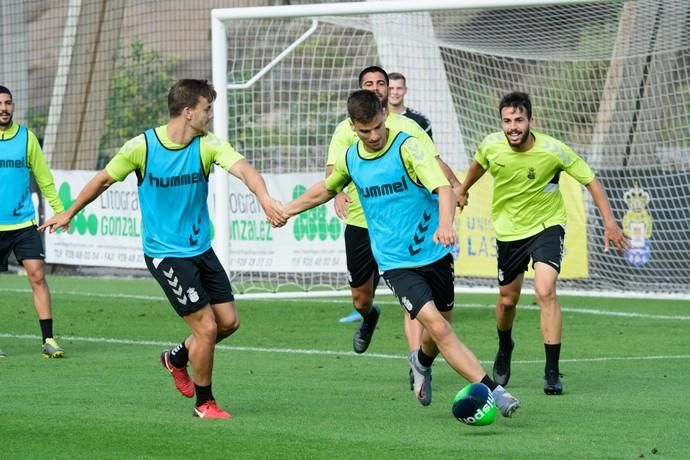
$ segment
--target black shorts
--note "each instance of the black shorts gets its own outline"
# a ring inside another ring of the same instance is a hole
[[[349,285],[354,288],[361,286],[367,282],[373,273],[375,273],[374,284],[374,288],[378,284],[379,276],[378,266],[375,260],[372,252],[368,229],[351,225],[346,225],[344,234]]]
[[[552,266],[559,274],[563,255],[565,230],[562,226],[557,225],[548,228],[537,234],[525,239],[513,241],[497,241],[498,281],[501,286],[509,284],[528,269],[530,258],[533,266],[538,261]]]
[[[454,263],[452,255],[448,254],[430,265],[416,268],[387,270],[383,274],[383,278],[398,300],[403,308],[409,313],[411,318],[415,318],[423,305],[432,300],[439,311],[449,311],[453,309],[454,303]]]
[[[182,317],[195,312],[209,304],[216,304],[234,301],[230,281],[225,271],[212,249],[209,250],[200,255],[188,258],[181,258],[167,257],[162,259],[145,256],[146,266],[162,288],[176,312]]]
[[[8,271],[8,262],[11,252],[13,252],[18,262],[27,259],[32,259],[45,260],[45,254],[41,237],[36,225],[32,225],[21,229],[5,231],[0,231],[0,271]]]

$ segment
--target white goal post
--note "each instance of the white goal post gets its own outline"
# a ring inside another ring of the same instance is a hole
[[[603,227],[596,210],[580,187],[572,188],[566,200],[573,209],[569,228],[562,284],[572,289],[690,294],[690,211],[686,208],[690,193],[690,113],[690,53],[684,19],[690,12],[690,6],[683,0],[654,1],[538,0],[437,0],[430,2],[395,0],[216,9],[211,12],[212,79],[219,96],[214,105],[214,133],[230,142],[271,181],[272,192],[297,179],[307,186],[323,175],[330,136],[343,115],[346,95],[357,87],[357,72],[368,65],[380,65],[390,72],[402,72],[408,79],[407,105],[425,112],[432,121],[434,140],[444,160],[462,175],[483,136],[498,129],[497,103],[502,94],[516,89],[532,94],[536,127],[568,143],[590,163],[606,186],[615,215],[633,242],[633,249],[623,257],[601,252]],[[215,174],[214,249],[235,282],[274,293],[291,284],[302,290],[347,287],[344,263],[334,256],[304,270],[296,257],[294,273],[266,270],[261,261],[239,267],[230,262],[239,237],[230,221],[238,215],[230,212],[232,183],[226,174]],[[460,238],[459,285],[495,286],[495,244],[485,210],[474,213],[469,206],[458,220]],[[311,251],[318,251],[332,222],[330,214],[322,214],[311,225]],[[485,209],[491,201],[486,188],[474,190],[473,202]],[[290,200],[295,189],[289,184],[280,198]],[[337,259],[341,265],[337,270],[327,264]],[[333,244],[322,251],[331,255]]]
[[[436,0],[427,4],[414,0],[359,2],[275,6],[215,9],[211,11],[212,21],[211,27],[212,41],[212,79],[218,95],[214,110],[213,131],[220,137],[226,140],[229,127],[227,96],[228,89],[245,89],[250,87],[306,38],[316,28],[314,19],[309,30],[283,50],[273,59],[245,82],[238,84],[228,83],[226,23],[248,19],[294,18],[332,16],[372,14],[425,12],[451,10],[464,8],[509,7],[517,5],[515,0],[493,0],[489,2],[478,0]],[[225,225],[216,225],[216,235],[214,246],[224,267],[229,270],[229,244],[230,240],[229,227]],[[592,2],[592,0],[521,0],[519,6],[540,5],[549,5],[561,3]],[[217,224],[227,220],[229,212],[226,200],[217,200],[215,204],[215,219]],[[222,198],[228,195],[227,177],[215,177],[215,195]]]

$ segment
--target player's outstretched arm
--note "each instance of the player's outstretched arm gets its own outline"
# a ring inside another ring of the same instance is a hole
[[[62,228],[69,228],[70,221],[76,214],[99,196],[113,184],[116,182],[108,173],[105,169],[95,175],[84,187],[80,192],[72,206],[64,212],[54,216],[44,222],[37,230],[44,231],[47,229],[50,233]]]
[[[613,243],[616,248],[621,252],[630,249],[630,244],[628,240],[625,236],[621,228],[619,227],[611,210],[607,196],[603,186],[597,178],[595,178],[586,186],[590,193],[594,202],[597,207],[604,222],[604,251],[608,253],[609,247],[609,243]]]
[[[286,221],[283,217],[283,206],[281,202],[272,198],[269,194],[266,187],[264,179],[252,165],[243,158],[233,164],[228,172],[240,179],[257,198],[269,222],[275,227],[280,227],[285,225]]]
[[[283,217],[287,220],[287,219],[326,202],[335,196],[336,192],[327,189],[324,182],[322,181],[313,185],[303,194],[297,198],[285,204]]]
[[[461,209],[468,204],[469,195],[468,193],[470,188],[483,176],[486,171],[476,160],[473,160],[464,179],[457,192],[458,205]]]

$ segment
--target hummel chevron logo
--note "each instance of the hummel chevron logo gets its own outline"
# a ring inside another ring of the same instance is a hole
[[[186,306],[187,300],[187,296],[183,294],[183,288],[179,282],[178,277],[174,275],[174,271],[172,266],[168,271],[162,270],[163,274],[168,278],[168,284],[172,287],[171,291],[176,297],[179,303]]]
[[[425,235],[422,235],[429,230],[429,222],[432,216],[426,211],[424,211],[422,218],[418,225],[415,233],[413,237],[413,243],[408,246],[408,251],[411,256],[415,256],[417,254],[421,251],[421,243],[425,241]]]
[[[193,236],[197,236],[199,233],[201,228],[200,226],[201,220],[202,220],[200,215],[197,220],[197,223],[192,225],[192,235],[189,236],[189,242],[190,246],[193,246],[197,244],[199,240],[198,239],[194,239]]]
[[[13,211],[13,216],[18,216],[21,214],[20,210],[24,207],[24,203],[30,193],[30,190],[26,190],[22,195],[17,205]]]
[[[18,216],[22,213],[20,212],[23,207],[23,202],[20,202],[17,206],[12,212],[13,216]]]
[[[417,228],[420,233],[422,233],[426,232],[429,228],[428,224],[424,225],[426,222],[427,224],[431,217],[432,216],[425,211],[424,210],[423,217],[423,221],[419,223],[418,227]]]

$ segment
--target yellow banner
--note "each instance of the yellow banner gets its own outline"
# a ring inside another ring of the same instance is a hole
[[[487,172],[470,190],[469,205],[460,213],[456,212],[456,227],[459,239],[459,255],[455,267],[456,275],[460,276],[497,278],[496,240],[491,218],[491,206],[493,179]],[[579,183],[566,174],[562,174],[559,183],[564,199],[568,217],[565,241],[564,256],[560,278],[564,279],[583,278],[588,277],[587,229],[583,198],[583,188]],[[531,266],[525,277],[533,278],[533,271]],[[460,172],[456,175],[463,178],[465,173]]]

